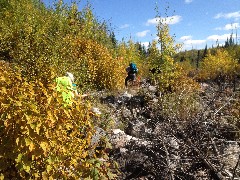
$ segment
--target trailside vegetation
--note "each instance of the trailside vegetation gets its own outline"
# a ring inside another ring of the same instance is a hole
[[[1,178],[11,179],[15,178],[22,179],[57,179],[61,178],[72,179],[84,178],[97,179],[112,179],[115,177],[111,170],[115,167],[110,168],[111,164],[108,160],[105,149],[110,147],[103,145],[108,142],[102,139],[100,143],[104,150],[95,150],[99,143],[93,143],[93,136],[95,132],[94,124],[96,124],[97,119],[93,118],[94,115],[90,112],[91,106],[91,102],[86,102],[74,101],[73,106],[68,108],[63,106],[62,98],[58,95],[53,86],[44,87],[40,80],[36,80],[30,82],[20,74],[13,70],[4,63],[1,63],[0,70],[1,77],[0,80],[0,112],[1,116],[0,127],[0,170]]]
[[[105,21],[101,22],[94,15],[90,3],[79,12],[77,3],[66,4],[61,0],[57,1],[53,7],[46,7],[42,1],[36,0],[0,0],[0,7],[0,153],[0,179],[116,179],[118,171],[116,163],[111,160],[107,152],[111,147],[107,138],[100,138],[97,142],[93,142],[97,124],[106,132],[111,128],[111,120],[107,115],[97,116],[91,111],[93,101],[88,100],[74,100],[72,107],[64,107],[61,99],[55,89],[54,81],[56,77],[63,76],[67,71],[74,74],[79,92],[87,92],[93,90],[107,90],[114,91],[123,89],[126,75],[125,69],[131,61],[137,64],[139,71],[138,75],[143,79],[150,79],[155,81],[158,91],[165,95],[160,97],[162,115],[174,119],[189,121],[200,112],[201,108],[198,101],[199,85],[198,81],[206,81],[216,79],[221,71],[221,76],[233,78],[239,75],[239,46],[228,40],[225,47],[221,47],[196,51],[178,52],[180,45],[175,43],[174,39],[170,34],[170,29],[165,19],[158,15],[157,35],[158,40],[151,42],[147,48],[139,42],[136,43],[132,40],[118,42],[111,27]],[[236,110],[234,116],[239,117],[239,103],[235,102],[233,106]],[[158,69],[158,73],[150,73],[149,69]],[[239,128],[239,122],[234,120],[234,124]]]
[[[158,41],[153,41],[149,49],[149,55],[147,58],[150,69],[154,68],[159,70],[159,73],[152,73],[152,77],[157,83],[160,90],[164,92],[169,92],[182,91],[183,89],[187,89],[191,91],[197,89],[198,87],[197,83],[193,79],[188,77],[186,71],[184,71],[182,64],[178,63],[174,60],[174,55],[176,55],[181,46],[180,44],[176,44],[174,38],[170,35],[170,31],[168,23],[166,18],[157,15],[156,19],[158,19],[157,29],[157,33]],[[157,7],[156,9],[158,14]]]

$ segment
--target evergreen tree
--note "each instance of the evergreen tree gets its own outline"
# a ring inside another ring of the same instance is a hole
[[[196,68],[199,68],[200,55],[200,50],[198,50],[197,59],[196,64]]]
[[[203,54],[203,58],[205,58],[207,55],[207,44],[206,44]]]
[[[229,46],[233,46],[234,45],[234,41],[232,35],[231,33],[229,41]]]
[[[224,47],[226,47],[224,48],[229,47],[229,42],[228,37],[226,41],[225,42],[225,43]]]
[[[139,42],[138,42],[135,44],[136,48],[139,52],[142,57],[146,57],[147,54],[145,46],[143,45]]]
[[[114,34],[113,30],[110,34],[110,38],[114,48],[118,47],[117,46],[117,40],[115,36],[115,32]]]

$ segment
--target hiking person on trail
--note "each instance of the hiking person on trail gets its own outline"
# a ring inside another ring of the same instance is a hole
[[[65,107],[69,105],[71,106],[72,104],[72,100],[75,98],[83,98],[89,95],[87,94],[85,94],[79,95],[77,91],[77,87],[75,83],[74,82],[74,77],[72,73],[67,72],[65,76],[56,78],[56,88],[57,92],[60,92],[62,96],[64,105]],[[92,107],[90,111],[95,115],[100,115],[102,114],[98,108],[94,107]]]
[[[128,75],[125,79],[125,87],[127,87],[127,84],[129,80],[134,81],[138,72],[138,69],[135,63],[131,62],[127,68],[126,69],[126,73],[127,71]]]
[[[72,73],[67,72],[65,76],[59,77],[56,78],[56,90],[62,94],[63,102],[64,102],[64,106],[71,105],[74,98],[84,97],[88,96],[86,94],[80,95],[78,93],[76,88],[76,84],[74,84],[74,77]]]

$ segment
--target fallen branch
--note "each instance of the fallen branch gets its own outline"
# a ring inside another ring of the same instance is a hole
[[[182,134],[182,135],[185,140],[185,142],[191,146],[203,162],[208,169],[210,169],[211,172],[213,172],[215,180],[216,179],[217,180],[221,180],[225,179],[223,175],[220,172],[220,171],[213,166],[212,163],[209,162],[201,152],[192,142],[190,138],[186,137],[185,133],[181,130],[179,128],[179,130]]]
[[[163,141],[163,145],[166,155],[166,159],[167,165],[169,169],[170,175],[171,178],[169,179],[174,180],[174,177],[172,169],[171,169],[170,165],[171,161],[170,163],[169,153],[164,142]]]
[[[214,113],[214,118],[216,114],[227,105],[229,104],[232,99],[231,97],[226,103],[222,106]]]
[[[239,164],[240,159],[240,155],[239,153],[238,162],[237,161],[236,165],[233,172],[232,180],[234,180],[237,168]]]

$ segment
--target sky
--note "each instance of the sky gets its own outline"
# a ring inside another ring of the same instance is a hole
[[[204,49],[206,45],[210,47],[223,44],[232,33],[234,34],[233,38],[240,44],[240,0],[88,0],[92,7],[95,17],[100,21],[105,21],[110,25],[112,30],[113,30],[118,41],[127,41],[131,39],[135,42],[139,42],[147,46],[152,40],[157,39],[156,32],[157,21],[156,16],[158,13],[162,18],[166,18],[170,29],[170,33],[174,38],[175,42],[183,44],[182,50],[199,49]],[[86,5],[87,0],[80,0],[78,4],[80,10]],[[52,5],[54,1],[48,0],[42,0],[47,6]],[[71,3],[71,0],[62,0],[66,3]],[[158,12],[157,14],[156,7],[158,7]]]

